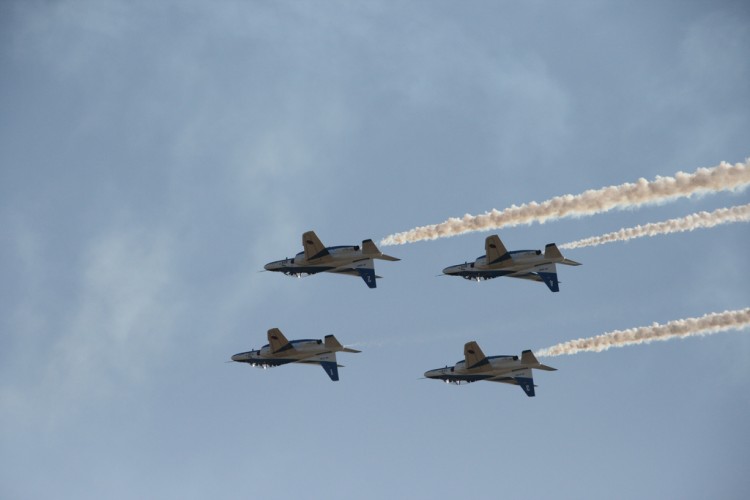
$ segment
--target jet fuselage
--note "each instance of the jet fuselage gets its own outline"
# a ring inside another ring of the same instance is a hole
[[[294,258],[288,258],[268,263],[264,267],[266,271],[281,272],[286,275],[299,277],[305,275],[311,275],[323,272],[327,272],[358,277],[362,278],[369,288],[376,288],[377,284],[376,279],[380,277],[374,272],[374,259],[397,261],[401,259],[384,254],[380,251],[371,239],[363,240],[361,246],[353,245],[325,247],[317,236],[314,231],[308,231],[302,235],[303,252],[297,253]]]
[[[535,393],[532,369],[539,369],[554,372],[554,368],[541,364],[530,350],[523,351],[521,357],[505,355],[495,356],[485,356],[476,341],[466,342],[464,349],[464,359],[457,362],[454,366],[435,369],[425,372],[424,377],[441,380],[457,385],[479,381],[498,382],[520,386],[529,397],[534,397]]]
[[[329,258],[323,259],[313,259],[307,260],[304,252],[300,252],[293,258],[289,258],[268,263],[264,267],[267,271],[281,272],[287,275],[295,276],[302,275],[309,275],[321,272],[333,270],[360,260],[370,259],[364,256],[359,246],[335,246],[326,248]]]
[[[252,366],[268,367],[269,366],[279,366],[284,364],[298,361],[323,354],[331,354],[330,349],[323,344],[322,340],[308,339],[289,341],[291,348],[283,349],[274,353],[271,349],[270,344],[265,345],[259,349],[236,354],[231,357],[232,361],[248,363]]]
[[[474,368],[467,368],[465,360],[458,361],[454,366],[430,370],[424,373],[425,378],[437,379],[454,384],[469,383],[481,380],[485,380],[505,374],[509,374],[516,370],[520,371],[526,368],[519,359],[518,356],[500,355],[485,358],[487,363]]]
[[[449,266],[443,270],[443,274],[462,277],[469,280],[486,280],[504,276],[540,282],[544,282],[552,292],[559,292],[556,263],[575,266],[580,265],[580,263],[564,258],[554,243],[547,244],[543,252],[539,250],[528,250],[508,251],[498,235],[490,235],[485,240],[485,255],[480,256],[473,262]]]
[[[267,335],[269,342],[260,349],[248,351],[236,354],[231,357],[232,361],[249,364],[249,365],[264,368],[279,366],[291,363],[316,364],[321,366],[333,381],[337,381],[339,377],[336,356],[337,352],[357,353],[361,351],[345,347],[332,335],[326,335],[323,340],[313,339],[304,339],[289,341],[277,327],[268,330]]]
[[[508,252],[509,258],[500,262],[488,264],[486,255],[479,256],[473,263],[467,263],[450,266],[444,269],[443,273],[447,275],[454,275],[463,277],[467,279],[486,279],[513,274],[520,271],[529,270],[543,265],[562,261],[562,258],[548,258],[539,250],[521,250]]]

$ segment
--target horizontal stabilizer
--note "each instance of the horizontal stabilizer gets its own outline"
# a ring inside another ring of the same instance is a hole
[[[521,361],[523,365],[530,366],[539,365],[540,363],[531,350],[523,350],[521,357]]]
[[[582,265],[581,263],[565,258],[564,260],[559,263],[566,265],[574,266],[578,266]]]
[[[339,351],[353,353],[360,353],[361,351],[349,348],[345,348],[335,337],[334,335],[327,335],[324,339],[325,346],[333,351]]]
[[[557,247],[555,243],[550,243],[545,246],[544,257],[547,259],[557,259],[562,260],[563,256]]]
[[[563,257],[556,244],[550,243],[545,246],[545,250],[544,255],[545,259],[554,260],[564,265],[577,266],[581,265],[581,263],[568,259]]]
[[[557,371],[557,369],[540,363],[531,350],[526,350],[522,352],[521,361],[523,365],[530,368],[538,369],[546,371]]]
[[[383,260],[392,261],[399,261],[402,259],[384,254],[381,253],[379,256],[373,257],[375,258]]]
[[[380,251],[371,239],[367,239],[362,241],[362,253],[367,256],[373,258],[390,261],[399,261],[400,259],[395,257],[384,254]]]

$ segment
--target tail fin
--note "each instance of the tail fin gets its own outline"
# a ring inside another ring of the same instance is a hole
[[[513,378],[515,381],[524,391],[529,397],[535,397],[535,387],[533,381],[533,377],[532,372],[530,368],[529,368],[514,373]]]
[[[273,328],[268,330],[267,334],[270,347],[272,353],[275,353],[287,350],[293,350],[294,348],[283,334],[278,328]]]
[[[306,260],[311,260],[320,258],[329,255],[329,252],[319,239],[314,231],[307,231],[302,236],[302,241]]]
[[[487,264],[495,264],[510,259],[510,255],[497,234],[486,237],[485,243],[485,247]]]
[[[361,351],[345,347],[336,339],[334,335],[326,335],[324,339],[324,343],[326,347],[335,352],[337,351],[353,353],[360,353]]]
[[[332,381],[339,381],[338,366],[337,362],[324,361],[319,363],[328,375]]]
[[[555,262],[554,263],[546,264],[535,269],[535,271],[548,287],[552,292],[559,292],[559,283],[557,275]]]
[[[391,261],[398,261],[401,259],[383,254],[377,247],[374,243],[372,239],[362,240],[362,250],[363,254],[369,257],[374,258]]]
[[[369,288],[376,288],[377,285],[376,280],[377,276],[375,274],[371,259],[368,258],[370,265],[366,267],[360,267],[356,268],[356,269],[360,276],[364,281]]]
[[[563,257],[561,253],[557,247],[555,243],[550,243],[545,246],[544,258],[554,260],[562,264],[574,266],[578,266],[582,264],[580,263]]]

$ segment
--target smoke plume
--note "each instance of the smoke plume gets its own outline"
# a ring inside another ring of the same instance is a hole
[[[563,249],[571,249],[599,245],[619,241],[625,241],[636,238],[660,235],[678,232],[692,231],[696,229],[709,228],[723,224],[750,221],[750,204],[719,209],[711,212],[704,211],[692,214],[685,217],[672,219],[656,223],[650,223],[629,228],[623,228],[615,232],[608,233],[600,236],[591,237],[559,245]]]
[[[745,309],[707,314],[699,318],[690,318],[672,321],[662,325],[655,323],[650,326],[614,331],[588,338],[583,338],[562,343],[538,351],[536,355],[546,357],[575,354],[579,352],[600,352],[610,348],[649,343],[653,341],[664,341],[676,338],[683,338],[713,334],[729,330],[740,330],[750,326],[750,307]]]
[[[710,168],[699,168],[693,173],[678,172],[674,177],[658,177],[652,181],[641,178],[635,183],[628,183],[587,191],[581,194],[558,196],[541,203],[533,202],[519,206],[514,205],[501,211],[495,210],[476,216],[467,214],[460,218],[451,218],[439,224],[418,227],[405,232],[392,234],[382,239],[380,245],[387,246],[454,236],[475,231],[485,231],[535,222],[543,223],[560,218],[587,216],[615,209],[635,208],[641,205],[662,202],[701,193],[738,189],[750,185],[750,158],[743,163],[731,164],[724,162]]]

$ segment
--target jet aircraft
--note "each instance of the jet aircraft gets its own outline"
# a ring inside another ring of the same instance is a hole
[[[477,258],[474,262],[450,266],[443,270],[444,275],[460,276],[466,279],[481,281],[503,276],[532,280],[545,283],[552,292],[559,292],[559,286],[556,268],[557,263],[574,266],[582,265],[580,263],[564,258],[554,243],[547,244],[543,253],[539,250],[530,250],[508,251],[497,235],[487,236],[485,243],[486,254]]]
[[[362,351],[343,347],[333,335],[326,335],[324,340],[306,339],[289,341],[277,327],[267,330],[269,343],[260,349],[236,354],[232,356],[230,360],[264,368],[279,366],[290,363],[319,364],[333,381],[339,381],[338,368],[343,366],[336,363],[336,352],[358,353]]]
[[[285,275],[298,277],[323,272],[328,272],[361,277],[369,288],[376,288],[376,278],[382,278],[374,274],[374,259],[393,261],[399,261],[399,258],[382,254],[371,239],[362,241],[362,246],[342,246],[324,247],[314,231],[307,231],[302,236],[302,242],[304,250],[292,258],[271,262],[265,265],[265,270],[284,273]]]
[[[484,355],[476,341],[465,343],[464,350],[465,359],[457,362],[454,366],[426,371],[424,376],[433,379],[439,379],[449,383],[458,385],[482,380],[519,385],[529,397],[535,397],[532,369],[539,369],[553,372],[557,369],[541,364],[530,350],[523,351],[520,359],[516,356],[501,355],[488,357]]]

